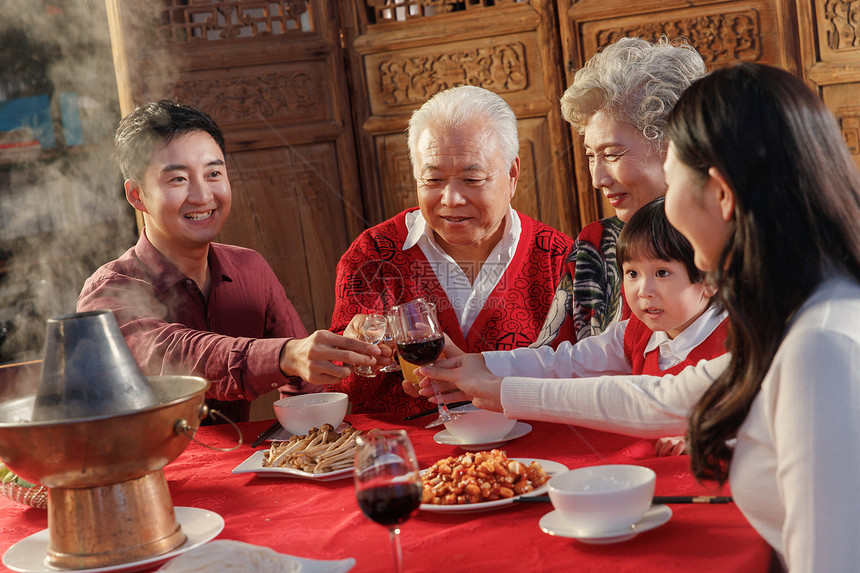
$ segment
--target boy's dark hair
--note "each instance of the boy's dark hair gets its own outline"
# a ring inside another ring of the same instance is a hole
[[[155,102],[149,102],[139,107],[120,121],[115,137],[115,160],[124,179],[135,179],[140,183],[157,144],[167,144],[177,136],[196,131],[203,131],[210,134],[226,155],[223,134],[213,119],[206,113],[196,108],[167,99]]]
[[[665,213],[665,197],[658,197],[637,210],[623,228],[616,245],[616,260],[620,270],[624,262],[639,257],[656,258],[667,261],[681,261],[685,266],[691,283],[699,283],[705,280],[705,273],[696,267],[694,261],[694,251],[688,240],[668,222]]]

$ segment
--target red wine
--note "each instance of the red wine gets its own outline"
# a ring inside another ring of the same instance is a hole
[[[422,490],[420,485],[416,483],[400,483],[381,486],[360,490],[357,494],[357,501],[362,512],[369,518],[379,524],[390,527],[403,524],[420,505]]]
[[[443,350],[444,344],[444,339],[442,335],[435,334],[422,339],[412,340],[405,342],[397,342],[397,348],[399,353],[407,362],[417,365],[422,365],[429,364],[436,360]]]

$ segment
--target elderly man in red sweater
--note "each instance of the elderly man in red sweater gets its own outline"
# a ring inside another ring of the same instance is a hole
[[[418,208],[407,210],[361,234],[342,257],[337,268],[337,299],[330,330],[358,337],[359,321],[365,313],[384,313],[393,306],[420,296],[435,304],[441,328],[459,348],[469,352],[518,348],[533,342],[542,326],[572,241],[568,236],[510,208],[520,172],[517,120],[509,105],[500,96],[479,87],[461,86],[438,93],[413,114],[408,129],[408,145],[417,187]],[[426,399],[408,396],[401,385],[402,377],[396,373],[381,373],[375,377],[349,376],[333,388],[349,393],[354,412],[382,412],[413,413],[427,408]]]

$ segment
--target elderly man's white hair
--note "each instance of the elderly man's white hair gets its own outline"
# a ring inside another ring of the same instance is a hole
[[[418,165],[417,145],[422,133],[429,127],[457,128],[472,122],[483,122],[495,135],[499,150],[506,165],[510,165],[518,155],[519,145],[516,116],[510,106],[497,94],[480,87],[466,85],[448,89],[434,95],[412,114],[407,131],[407,141],[413,169]]]

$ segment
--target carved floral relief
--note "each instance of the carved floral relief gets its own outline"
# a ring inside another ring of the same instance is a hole
[[[451,52],[442,52],[418,56],[394,55],[379,63],[379,88],[382,101],[388,106],[420,104],[436,93],[451,87],[467,84],[479,86],[499,94],[526,89],[528,82],[528,76],[526,67],[525,46],[519,42]]]
[[[832,50],[856,48],[860,45],[860,34],[858,34],[858,25],[860,25],[860,0],[824,0],[823,5],[823,16],[822,29],[826,45]]]
[[[399,211],[416,204],[416,187],[408,152],[404,144],[402,149],[398,150],[390,154],[386,160],[386,163],[391,170],[391,176],[390,181],[393,187],[393,195],[396,199]]]
[[[838,110],[836,114],[839,121],[843,136],[849,149],[855,159],[860,165],[860,107],[843,107]]]
[[[292,73],[272,73],[259,76],[218,79],[197,79],[172,85],[172,92],[177,100],[191,103],[199,108],[208,110],[218,121],[258,121],[262,119],[286,118],[301,119],[317,116],[321,103],[312,75],[306,72],[294,72]]]
[[[686,37],[701,55],[707,64],[720,64],[738,60],[755,61],[761,57],[762,44],[759,13],[754,8],[726,13],[696,16],[687,18],[676,18],[658,22],[644,23],[601,30],[597,32],[597,48],[599,49],[614,42],[621,37],[638,36],[654,40],[664,34],[669,38]]]

